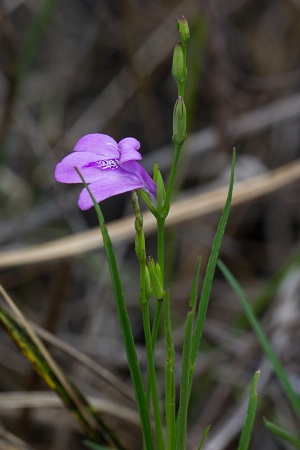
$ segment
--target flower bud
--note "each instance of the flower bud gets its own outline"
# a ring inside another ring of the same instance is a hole
[[[160,210],[164,205],[166,196],[166,192],[164,182],[160,171],[156,162],[154,165],[154,180],[157,186],[157,209]]]
[[[145,261],[146,257],[146,251],[145,238],[143,230],[143,217],[142,215],[139,211],[136,215],[135,224],[136,235],[135,236],[135,250],[137,257],[140,261]]]
[[[185,104],[183,98],[179,96],[176,102],[174,107],[173,118],[173,140],[174,144],[180,144],[182,145],[186,138],[186,120],[187,122],[186,109]]]
[[[165,294],[161,278],[161,273],[159,265],[158,264],[159,269],[158,272],[156,266],[152,257],[148,257],[147,264],[147,265],[149,272],[152,290],[154,296],[158,301],[162,301]]]
[[[138,195],[136,191],[133,191],[131,194],[131,199],[136,217],[139,212],[140,211],[138,199]]]
[[[177,84],[185,83],[187,72],[186,68],[184,52],[182,46],[181,42],[178,42],[175,47],[173,55],[172,72],[173,77]]]
[[[145,295],[147,302],[149,299],[152,291],[151,288],[151,284],[149,271],[147,266],[145,266]]]
[[[183,15],[181,19],[177,19],[177,25],[180,37],[180,39],[183,45],[186,45],[188,42],[190,38],[190,33],[188,23],[185,17]]]
[[[138,212],[136,216],[135,223],[135,230],[138,232],[142,230],[143,226],[143,217],[142,213]]]

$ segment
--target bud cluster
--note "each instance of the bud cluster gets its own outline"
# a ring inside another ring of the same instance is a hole
[[[154,296],[158,301],[162,301],[164,297],[165,293],[163,286],[162,276],[161,269],[158,263],[155,264],[154,260],[150,255],[147,259],[147,266],[149,273],[152,291],[152,292]]]
[[[178,87],[178,98],[175,104],[173,116],[173,142],[178,145],[182,145],[186,138],[186,109],[183,97],[184,95],[184,85],[187,77],[186,56],[186,49],[190,36],[189,27],[187,21],[184,16],[182,18],[177,20],[177,24],[180,40],[175,46],[173,55],[172,72],[173,77]]]

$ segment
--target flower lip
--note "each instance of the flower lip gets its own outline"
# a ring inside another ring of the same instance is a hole
[[[115,170],[119,168],[120,166],[120,165],[117,159],[110,159],[108,160],[101,160],[93,162],[91,162],[84,166],[82,167],[95,167],[102,170]]]
[[[139,141],[132,137],[124,138],[118,144],[114,139],[107,135],[94,133],[82,137],[77,143],[74,148],[74,152],[68,155],[56,166],[55,175],[57,181],[65,183],[81,183],[82,181],[75,169],[77,167],[95,198],[98,202],[115,195],[137,189],[144,189],[153,201],[156,197],[156,185],[152,179],[138,162],[142,157],[139,151],[140,145]],[[86,210],[94,205],[86,189],[83,189],[79,199],[79,207]]]

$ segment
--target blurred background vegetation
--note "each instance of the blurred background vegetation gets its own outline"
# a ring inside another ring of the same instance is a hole
[[[172,114],[177,87],[171,77],[172,51],[177,39],[176,18],[185,15],[190,23],[191,39],[188,51],[188,85],[186,94],[190,135],[180,167],[176,198],[183,201],[228,184],[232,147],[238,150],[236,173],[237,182],[249,179],[255,189],[257,177],[265,173],[270,180],[268,195],[258,192],[248,201],[233,206],[222,249],[221,257],[240,281],[255,306],[265,330],[299,393],[300,379],[299,328],[300,320],[300,280],[298,244],[300,227],[299,182],[288,170],[297,167],[300,149],[300,0],[146,0],[1,0],[0,5],[0,254],[1,282],[28,319],[61,339],[48,344],[51,353],[86,395],[90,395],[131,449],[141,448],[140,439],[123,345],[117,323],[107,267],[101,248],[67,257],[61,253],[50,257],[51,243],[39,260],[29,251],[35,246],[68,236],[80,237],[82,231],[96,226],[95,211],[82,212],[76,207],[80,187],[57,184],[53,177],[55,164],[71,151],[81,135],[96,132],[109,134],[118,140],[130,135],[140,140],[144,166],[151,172],[155,160],[167,175],[171,156]],[[229,450],[237,447],[241,415],[245,412],[244,394],[255,370],[261,367],[262,373],[259,387],[260,405],[250,449],[289,449],[263,429],[263,415],[292,431],[300,430],[286,399],[255,337],[245,321],[239,303],[221,275],[217,272],[205,329],[203,346],[197,369],[189,423],[189,449],[193,450],[205,426],[212,423],[206,449]],[[34,373],[30,365],[1,330],[0,351],[0,449],[82,449],[82,436],[75,422]],[[183,322],[196,256],[201,255],[204,270],[220,211],[217,205],[213,210],[183,217],[168,228],[169,283],[172,294],[172,309],[179,365],[183,333]],[[138,301],[137,266],[131,238],[119,238],[116,244],[138,351],[143,370],[146,362]],[[103,202],[106,221],[116,221],[132,214],[129,193]],[[163,385],[163,341],[158,343],[157,359]],[[25,259],[10,261],[8,252],[17,252],[28,249]],[[284,178],[280,188],[271,180],[274,169]],[[149,253],[155,252],[155,237],[149,233]],[[81,352],[91,359],[79,362]],[[108,378],[100,371],[108,370]]]

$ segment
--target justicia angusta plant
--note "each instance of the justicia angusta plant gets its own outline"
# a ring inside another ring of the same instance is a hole
[[[173,57],[172,73],[178,88],[178,94],[173,113],[173,133],[174,155],[170,175],[166,185],[156,163],[154,167],[154,180],[150,177],[139,163],[142,157],[139,151],[140,145],[139,141],[132,137],[125,138],[118,143],[111,137],[104,134],[89,134],[80,139],[75,146],[73,153],[65,157],[56,167],[55,176],[57,181],[65,183],[84,183],[84,188],[79,197],[79,207],[84,210],[94,206],[98,217],[110,270],[116,306],[140,418],[143,440],[143,450],[185,450],[187,442],[187,422],[189,402],[191,395],[193,375],[209,299],[212,281],[229,212],[233,186],[234,168],[234,158],[227,200],[220,221],[205,274],[199,307],[198,289],[200,262],[197,262],[189,302],[190,309],[186,321],[178,399],[175,390],[175,350],[171,322],[171,306],[170,293],[165,284],[165,222],[169,212],[175,177],[179,159],[186,136],[187,113],[184,98],[184,88],[187,76],[186,59],[186,51],[189,38],[189,29],[187,20],[183,17],[177,21],[180,41],[176,44]],[[99,203],[103,200],[115,195],[131,191],[135,216],[135,249],[140,269],[139,274],[140,284],[137,298],[140,304],[147,356],[147,373],[143,379],[139,363],[124,295],[122,283],[115,254]],[[156,218],[157,224],[157,261],[147,254],[147,247],[143,227],[144,223],[137,196],[138,192]],[[160,397],[157,380],[157,372],[155,364],[155,348],[163,307],[166,354],[164,403]],[[156,307],[152,318],[149,305],[154,296]],[[208,431],[207,427],[197,448],[201,449]],[[103,448],[94,443],[89,448],[97,449]]]

